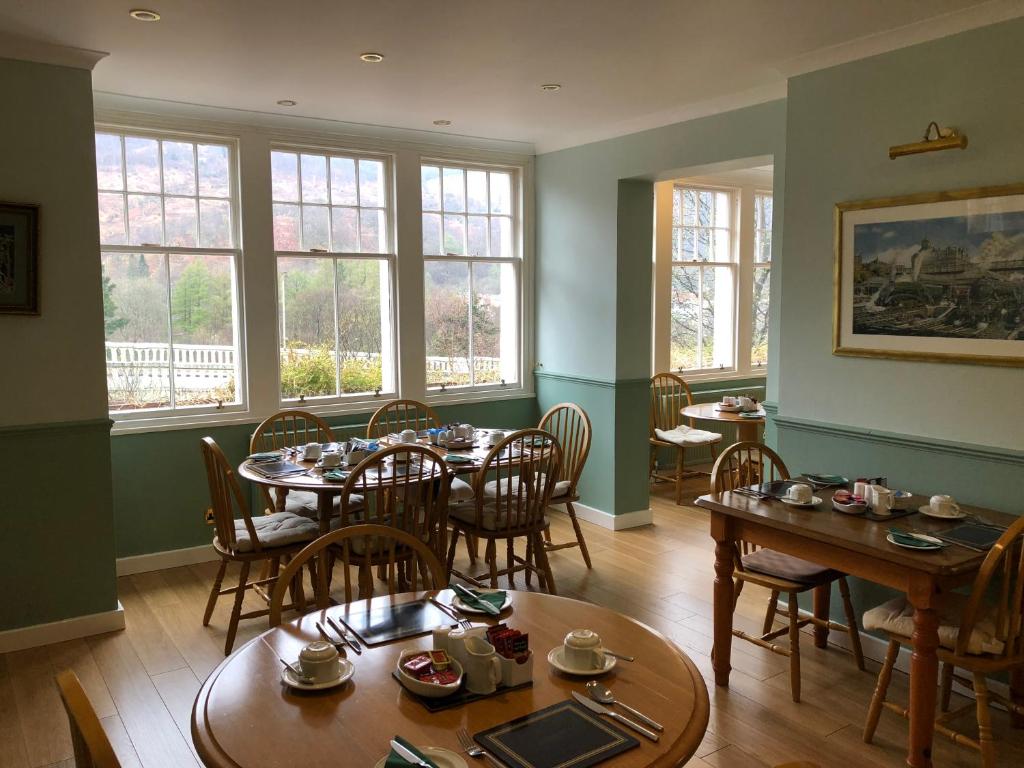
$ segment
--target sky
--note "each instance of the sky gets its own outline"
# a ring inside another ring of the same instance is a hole
[[[927,238],[935,249],[953,246],[964,248],[971,257],[1003,255],[1009,251],[1017,251],[1024,257],[1024,212],[1009,212],[917,220],[887,222],[858,225],[854,227],[854,252],[859,255],[862,263],[878,260],[888,263],[900,263],[910,265],[912,255],[919,249],[921,241]]]

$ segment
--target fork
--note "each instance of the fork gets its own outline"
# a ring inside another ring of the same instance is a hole
[[[505,766],[484,749],[473,742],[466,729],[464,727],[457,729],[457,737],[465,753],[474,758],[486,758],[490,764],[496,768],[505,768]]]

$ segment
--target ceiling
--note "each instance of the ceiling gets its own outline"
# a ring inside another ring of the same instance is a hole
[[[788,75],[1024,13],[1021,3],[1009,0],[672,0],[448,0],[428,3],[420,0],[133,0],[0,0],[0,31],[45,42],[109,52],[93,71],[96,91],[172,101],[531,143],[542,152],[784,95]],[[144,23],[129,18],[129,8],[150,7],[164,15],[160,22]],[[382,64],[363,64],[358,55],[369,50],[386,55]],[[542,92],[541,83],[561,83],[559,92]],[[299,102],[289,109],[275,104],[283,98]],[[432,124],[438,118],[452,121],[442,130]]]

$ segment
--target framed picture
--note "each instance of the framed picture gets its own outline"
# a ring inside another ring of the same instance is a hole
[[[841,203],[835,207],[834,354],[1014,366],[1024,366],[1024,184]]]
[[[39,315],[38,287],[38,205],[0,203],[0,313]]]

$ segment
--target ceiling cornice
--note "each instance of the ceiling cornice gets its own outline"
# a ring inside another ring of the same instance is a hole
[[[82,69],[91,71],[98,62],[109,55],[105,52],[66,46],[28,38],[0,31],[0,58],[19,60]]]

